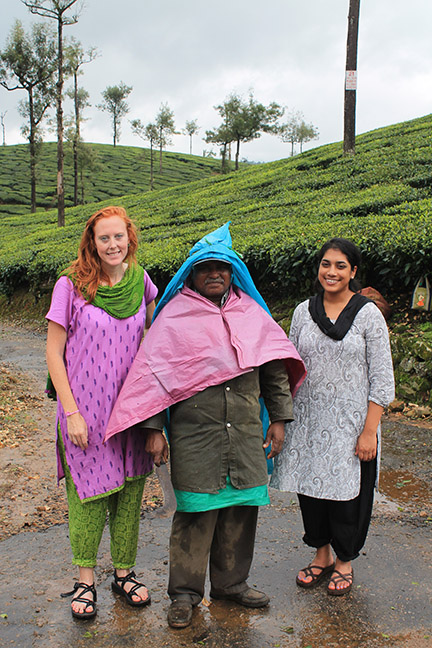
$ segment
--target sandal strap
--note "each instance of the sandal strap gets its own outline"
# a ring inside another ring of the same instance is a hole
[[[97,601],[97,593],[94,584],[90,585],[86,583],[82,582],[75,582],[73,589],[69,592],[59,594],[61,597],[65,598],[72,595],[77,592],[78,589],[83,589],[79,596],[74,598],[73,600],[81,602],[86,602],[92,605],[94,603]],[[90,592],[94,598],[93,602],[87,599],[82,599],[82,597],[86,592]]]
[[[147,589],[145,585],[141,583],[136,579],[136,575],[134,571],[132,571],[128,574],[126,576],[122,577],[117,576],[116,572],[114,570],[114,578],[116,583],[124,590],[124,587],[127,582],[133,583],[133,585],[127,593],[130,597],[135,594],[135,593],[139,588],[143,587]]]
[[[334,576],[333,574],[330,580],[335,584],[342,581],[345,581],[350,584],[353,582],[353,572],[351,571],[350,573],[346,574],[341,573],[339,570],[334,569],[332,573],[337,574]]]
[[[320,575],[327,567],[324,567],[316,565],[308,565],[308,566],[300,570],[305,574],[305,577],[311,576],[313,578],[319,577]],[[319,569],[321,573],[314,573],[313,569]]]

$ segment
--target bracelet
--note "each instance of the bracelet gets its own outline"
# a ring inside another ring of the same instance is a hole
[[[72,416],[73,415],[80,412],[78,411],[80,410],[76,410],[72,412],[65,412],[66,417]]]

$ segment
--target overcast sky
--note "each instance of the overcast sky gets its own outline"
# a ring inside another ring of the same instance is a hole
[[[200,154],[211,147],[201,139],[206,130],[219,126],[220,118],[214,107],[224,101],[232,91],[246,96],[253,89],[255,99],[265,104],[276,101],[291,111],[302,111],[305,121],[318,127],[321,137],[304,148],[343,140],[343,106],[347,24],[349,0],[116,0],[85,0],[78,24],[65,28],[65,34],[79,40],[85,48],[96,46],[100,57],[83,68],[82,85],[89,92],[92,105],[84,114],[88,119],[82,130],[86,142],[112,143],[110,116],[95,109],[105,88],[122,82],[134,87],[128,101],[131,110],[122,123],[120,144],[141,146],[145,144],[131,133],[129,120],[138,118],[145,124],[154,120],[162,102],[174,110],[176,129],[181,130],[187,120],[197,119],[201,129],[193,141],[193,153]],[[361,0],[358,60],[357,133],[432,113],[432,0]],[[268,161],[290,156],[290,145],[282,143],[277,137],[267,135],[241,146],[240,156],[252,161]],[[18,101],[26,96],[23,91],[9,92],[0,87],[0,113],[5,113],[6,144],[24,142],[19,130],[22,120],[16,109]],[[21,20],[26,28],[42,18],[31,15],[20,0],[2,0],[0,31],[0,48],[3,49],[15,18]],[[169,150],[189,153],[189,138],[178,134]],[[65,112],[71,112],[70,101],[65,101]],[[45,139],[56,139],[51,133]]]

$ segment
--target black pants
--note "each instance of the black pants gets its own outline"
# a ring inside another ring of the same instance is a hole
[[[218,594],[231,594],[244,591],[248,586],[246,582],[248,577],[253,555],[258,512],[258,506],[234,506],[226,508],[196,513],[176,512],[173,519],[170,541],[170,570],[168,592],[171,599],[187,599],[194,605],[199,604],[204,595],[205,580],[207,565],[210,558],[210,571],[211,593]]]
[[[377,464],[375,460],[368,462],[361,462],[361,485],[359,494],[356,498],[346,501],[338,501],[314,498],[298,494],[305,532],[303,539],[306,544],[317,549],[330,543],[340,561],[348,562],[358,557],[359,553],[365,542],[370,522],[372,512]]]

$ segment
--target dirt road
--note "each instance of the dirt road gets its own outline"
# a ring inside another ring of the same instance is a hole
[[[310,592],[295,586],[295,573],[310,560],[310,550],[301,542],[301,520],[294,495],[271,492],[272,505],[261,510],[254,564],[250,581],[271,595],[271,605],[264,611],[247,610],[221,601],[197,607],[192,627],[176,632],[166,626],[167,553],[170,519],[160,516],[161,490],[155,477],[149,484],[145,496],[136,571],[152,589],[152,604],[149,609],[133,610],[112,594],[108,534],[104,534],[97,573],[99,614],[94,621],[82,622],[71,619],[68,600],[61,599],[58,593],[69,590],[76,574],[70,560],[63,489],[56,486],[53,435],[54,408],[42,395],[45,377],[43,334],[0,325],[0,364],[6,365],[0,379],[18,397],[4,406],[3,418],[13,438],[0,446],[0,497],[2,513],[0,522],[0,608],[0,646],[26,648],[141,647],[152,648],[202,646],[222,648],[355,648],[359,647],[432,648],[432,513],[431,428],[394,417],[384,422],[382,493],[377,499],[369,535],[363,553],[355,563],[355,585],[350,595],[336,600],[326,594],[325,585]]]

